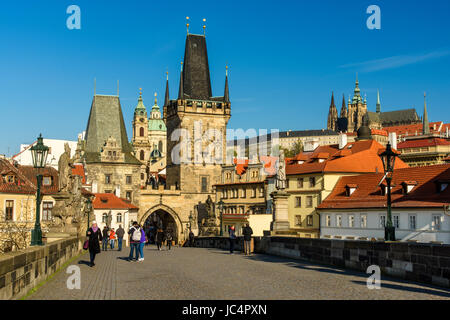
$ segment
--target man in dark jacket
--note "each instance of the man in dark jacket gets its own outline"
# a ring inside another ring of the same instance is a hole
[[[116,232],[116,234],[118,241],[118,251],[121,251],[122,249],[122,245],[123,239],[125,232],[125,231],[120,224],[119,227]]]
[[[140,242],[142,235],[141,229],[138,223],[136,221],[132,223],[134,224],[133,225],[128,232],[128,233],[130,237],[130,252],[129,256],[128,261],[132,261],[133,259],[133,253],[135,250],[135,256],[134,260],[138,262],[139,254],[139,248]]]
[[[109,235],[109,230],[108,226],[105,225],[102,231],[102,239],[103,237],[102,244],[102,251],[107,251]]]
[[[194,242],[195,236],[193,232],[191,231],[193,230],[190,230],[189,235],[189,246],[192,247],[194,246]]]
[[[244,245],[244,254],[246,255],[250,255],[251,253],[251,243],[253,231],[249,224],[247,223],[243,229]]]

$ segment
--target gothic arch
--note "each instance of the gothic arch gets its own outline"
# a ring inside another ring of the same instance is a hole
[[[166,205],[162,204],[157,204],[146,211],[146,213],[140,217],[139,222],[140,225],[143,225],[149,216],[153,213],[159,210],[161,210],[167,213],[172,217],[176,224],[177,230],[178,239],[182,239],[181,235],[183,234],[183,225],[181,220],[178,214],[173,209]]]

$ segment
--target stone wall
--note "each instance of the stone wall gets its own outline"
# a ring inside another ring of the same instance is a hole
[[[288,237],[254,237],[254,252],[262,253],[303,260],[321,264],[331,265],[336,267],[366,272],[368,265],[379,265],[382,275],[446,287],[450,287],[450,245],[419,243],[395,242],[389,243],[383,242],[319,239],[312,239]],[[196,239],[196,246],[201,247],[228,249],[228,239],[219,237],[201,237]],[[236,250],[242,249],[242,237],[236,241]]]
[[[45,246],[31,247],[23,251],[4,254],[0,255],[0,300],[17,299],[22,297],[31,289],[35,287],[41,282],[54,273],[67,261],[78,254],[82,251],[82,244],[81,239],[74,237],[54,242]]]

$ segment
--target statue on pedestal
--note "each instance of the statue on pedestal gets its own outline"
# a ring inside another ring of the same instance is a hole
[[[285,191],[286,187],[286,168],[284,151],[280,149],[280,156],[278,161],[278,165],[275,184],[277,190]]]

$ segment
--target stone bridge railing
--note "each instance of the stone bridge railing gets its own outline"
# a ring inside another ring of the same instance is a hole
[[[28,291],[35,287],[54,273],[67,261],[82,252],[82,243],[80,238],[72,237],[53,242],[44,246],[31,247],[23,251],[4,254],[0,255],[0,300],[17,299],[26,295]]]
[[[254,252],[274,255],[313,262],[347,269],[351,269],[366,272],[369,266],[376,265],[380,267],[382,275],[394,277],[428,284],[432,284],[444,287],[450,287],[450,245],[419,243],[395,242],[380,242],[344,240],[316,239],[285,237],[273,236],[275,237],[253,237]],[[196,247],[229,249],[228,239],[224,237],[200,237],[196,239]],[[243,238],[238,238],[236,242],[236,250],[242,250]]]

